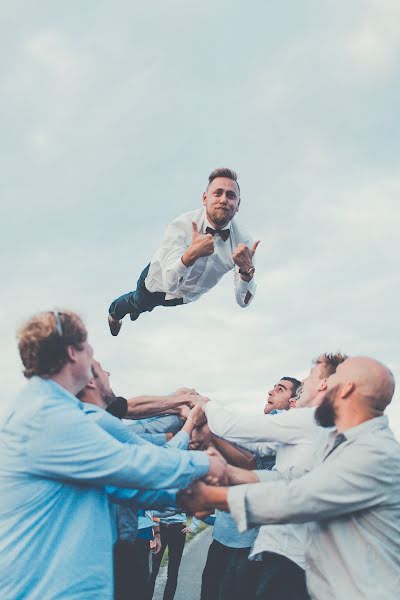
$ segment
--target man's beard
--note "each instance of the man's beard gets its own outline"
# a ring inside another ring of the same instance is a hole
[[[331,427],[335,426],[336,412],[333,402],[333,399],[337,390],[339,386],[335,386],[335,387],[325,393],[325,395],[320,405],[316,408],[315,415],[315,419],[317,424],[325,428]]]
[[[116,399],[116,397],[114,393],[111,389],[107,389],[103,386],[101,390],[100,389],[101,398],[107,408],[115,399]]]
[[[214,209],[211,215],[207,215],[217,229],[221,229],[228,225],[232,219],[235,214],[228,210],[218,209]]]

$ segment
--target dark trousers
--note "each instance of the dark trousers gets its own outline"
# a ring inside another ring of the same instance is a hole
[[[230,558],[224,572],[220,576],[220,584],[218,600],[241,600],[253,598],[255,591],[255,585],[258,578],[261,565],[261,561],[250,561],[248,558],[251,548],[232,548],[230,554]]]
[[[149,540],[139,538],[133,543],[125,541],[118,541],[114,546],[114,600],[142,600],[146,598],[148,586],[149,572]]]
[[[111,303],[109,310],[109,314],[116,319],[120,320],[129,313],[133,321],[143,312],[151,312],[157,306],[174,306],[183,304],[183,298],[165,300],[166,293],[160,292],[149,292],[145,286],[145,280],[149,270],[150,264],[145,267],[137,282],[136,290],[127,293],[119,297]]]
[[[232,556],[232,552],[234,549],[228,547],[215,540],[213,540],[209,548],[205,567],[202,575],[201,600],[218,600],[219,596],[221,581],[227,567]]]
[[[149,582],[149,594],[148,598],[151,599],[153,595],[155,583],[165,549],[168,547],[168,562],[167,581],[164,591],[163,600],[171,600],[174,598],[177,585],[178,573],[185,544],[186,535],[181,531],[185,528],[185,523],[179,523],[167,525],[160,523],[161,550],[156,554],[152,556],[152,570]]]
[[[273,553],[264,552],[256,586],[254,598],[256,600],[309,600],[309,596],[307,590],[305,580],[305,571],[292,561],[285,556]]]

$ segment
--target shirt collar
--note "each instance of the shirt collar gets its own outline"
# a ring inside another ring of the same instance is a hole
[[[354,440],[365,433],[370,433],[374,431],[388,427],[388,419],[385,414],[380,416],[370,419],[341,433],[345,436],[346,440]],[[330,439],[332,439],[341,434],[335,428],[329,435]]]
[[[51,379],[45,379],[38,376],[33,376],[30,381],[35,388],[41,389],[45,389],[53,391],[56,395],[64,397],[63,399],[76,405],[80,405],[80,400],[75,396],[63,387]]]

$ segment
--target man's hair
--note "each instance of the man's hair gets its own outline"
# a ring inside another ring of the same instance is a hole
[[[293,387],[292,388],[291,398],[295,397],[298,390],[301,385],[301,381],[295,378],[287,376],[281,377],[281,379],[282,380],[283,380],[291,382]]]
[[[240,188],[239,184],[237,180],[237,176],[236,172],[228,168],[220,167],[222,168],[217,168],[212,171],[208,178],[208,185],[210,185],[213,180],[220,177],[227,178],[233,180],[237,184],[240,194]]]
[[[67,347],[72,346],[78,350],[82,350],[84,343],[87,339],[87,331],[80,317],[71,311],[48,311],[37,314],[30,318],[27,323],[20,328],[17,334],[19,352],[24,368],[23,375],[29,379],[35,375],[44,377],[58,374],[68,361]]]
[[[328,377],[334,373],[335,373],[337,368],[339,364],[343,363],[348,357],[348,355],[338,352],[336,353],[323,353],[313,360],[314,365],[322,364],[324,367],[324,377]]]

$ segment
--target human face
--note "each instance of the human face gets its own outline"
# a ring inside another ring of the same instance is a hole
[[[210,223],[216,228],[222,228],[230,222],[238,210],[240,204],[239,189],[235,181],[228,178],[218,177],[211,182],[203,196],[203,204],[206,208],[207,217]]]
[[[264,413],[269,414],[273,410],[289,410],[289,401],[292,395],[293,390],[293,386],[292,382],[285,380],[280,380],[268,393],[268,401],[264,408]]]
[[[92,373],[94,377],[94,382],[98,391],[101,400],[106,407],[115,399],[115,395],[110,386],[109,379],[110,373],[104,370],[101,365],[97,360],[93,359],[92,364]]]
[[[91,367],[93,355],[93,349],[89,343],[86,340],[83,344],[82,350],[78,350],[70,345],[69,347],[70,357],[73,357],[74,378],[76,381],[76,385],[78,389],[83,389],[92,378],[92,374]]]
[[[320,391],[321,382],[324,378],[325,373],[324,370],[324,364],[318,363],[311,368],[310,373],[302,382],[301,394],[296,406],[300,407],[311,406],[316,397]]]
[[[205,449],[210,445],[211,439],[211,432],[207,424],[202,425],[204,426],[196,427],[191,434],[191,439],[189,445],[189,450],[201,450]]]

